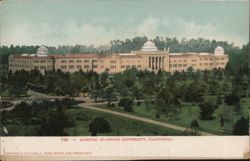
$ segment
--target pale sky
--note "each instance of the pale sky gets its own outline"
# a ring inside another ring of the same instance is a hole
[[[105,45],[109,44],[110,40],[118,39],[123,40],[137,36],[146,36],[153,39],[155,36],[166,37],[176,37],[180,40],[182,37],[191,38],[196,38],[200,37],[212,40],[213,39],[232,42],[238,45],[247,44],[249,37],[249,5],[247,0],[228,0],[226,1],[202,0],[110,0],[6,0],[0,7],[0,45],[8,45],[12,44],[17,45],[48,45],[52,46],[63,45],[73,45],[77,44],[84,45]]]

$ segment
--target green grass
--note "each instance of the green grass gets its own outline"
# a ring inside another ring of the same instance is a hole
[[[230,135],[232,131],[233,125],[241,116],[247,117],[249,112],[250,100],[250,98],[244,98],[242,99],[240,105],[241,103],[242,110],[241,114],[238,114],[233,111],[233,106],[229,106],[224,104],[219,106],[219,108],[215,110],[214,115],[213,114],[214,119],[210,120],[201,120],[199,117],[199,108],[196,104],[192,103],[182,103],[182,105],[181,110],[173,117],[175,118],[170,118],[163,114],[159,117],[161,118],[156,118],[156,114],[155,105],[150,105],[147,107],[143,102],[140,106],[134,105],[134,112],[130,112],[130,114],[141,116],[152,119],[156,120],[170,123],[184,127],[189,127],[192,120],[194,119],[198,120],[199,124],[202,129],[202,131],[204,131],[212,133],[219,135]],[[228,118],[224,123],[224,127],[221,127],[219,114],[223,107],[228,111]],[[124,112],[121,106],[119,108],[117,104],[116,107],[108,107],[105,105],[97,105],[97,107],[99,107],[113,110],[117,111]],[[205,100],[215,101],[216,100],[216,96],[206,96]]]
[[[89,122],[95,118],[96,117],[102,117],[107,120],[110,124],[113,132],[109,133],[100,134],[98,135],[105,136],[138,136],[136,135],[145,136],[156,136],[154,135],[171,136],[182,135],[181,131],[174,130],[159,126],[155,125],[153,125],[141,122],[142,121],[130,120],[130,119],[117,116],[114,115],[101,112],[94,111],[86,109],[79,108],[77,109],[70,109],[65,111],[69,116],[75,120],[75,126],[71,128],[68,128],[67,131],[68,132],[70,136],[89,136],[91,135],[88,129]]]

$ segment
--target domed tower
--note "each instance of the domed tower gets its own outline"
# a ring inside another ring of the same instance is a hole
[[[158,51],[157,47],[155,45],[152,41],[147,41],[147,43],[146,41],[141,49],[141,51]]]
[[[224,51],[223,47],[219,46],[215,48],[214,53],[216,55],[224,55]]]
[[[48,49],[44,46],[43,45],[39,47],[37,51],[37,56],[47,56],[48,54]]]

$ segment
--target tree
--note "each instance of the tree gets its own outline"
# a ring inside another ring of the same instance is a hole
[[[241,113],[242,109],[240,103],[237,103],[234,107],[234,111],[239,114]]]
[[[107,87],[104,89],[104,90],[102,94],[102,98],[107,100],[109,108],[111,105],[111,101],[112,101],[116,99],[116,95],[114,87],[111,85]]]
[[[69,135],[65,132],[65,128],[69,127],[74,125],[74,122],[63,112],[50,112],[49,115],[47,115],[43,116],[41,120],[41,124],[39,129],[38,132],[38,136],[64,136]]]
[[[191,128],[199,128],[199,122],[195,119],[193,119],[190,125]]]
[[[25,102],[22,102],[20,103],[14,106],[16,107],[10,112],[13,114],[17,116],[18,117],[22,118],[26,120],[30,119],[30,118],[32,115],[32,108],[29,104]]]
[[[217,94],[219,92],[220,86],[218,81],[214,80],[215,81],[210,82],[209,87],[209,92],[213,95]]]
[[[222,115],[220,118],[220,123],[221,127],[224,127],[224,117]]]
[[[246,117],[242,117],[238,120],[237,120],[233,127],[233,131],[232,134],[235,135],[249,135],[249,119],[244,118]]]
[[[89,127],[89,133],[90,131],[92,136],[96,136],[99,133],[110,133],[112,130],[110,125],[108,121],[107,121],[103,118],[102,117],[98,117],[96,118],[90,122]]]
[[[216,100],[217,105],[218,105],[222,104],[222,100],[220,94],[218,92]]]
[[[210,102],[204,102],[199,105],[200,109],[200,118],[203,120],[209,120],[213,119],[213,115],[215,108],[215,106]]]
[[[124,107],[124,111],[131,112],[133,112],[133,106],[132,108],[133,100],[129,98],[122,98],[119,102],[119,104],[117,105]]]
[[[234,105],[240,102],[240,98],[239,94],[236,93],[236,92],[232,92],[230,93],[224,96],[226,97],[224,99],[225,103],[227,103],[229,105]]]

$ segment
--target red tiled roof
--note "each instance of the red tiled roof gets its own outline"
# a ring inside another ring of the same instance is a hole
[[[97,54],[56,54],[52,56],[55,58],[62,58],[66,59],[70,58],[74,59],[79,58],[94,58],[98,56]]]
[[[50,59],[54,57],[52,55],[46,56],[36,56],[38,55],[32,56],[29,55],[25,56],[17,55],[13,54],[15,55],[10,55],[14,58],[27,59]]]

